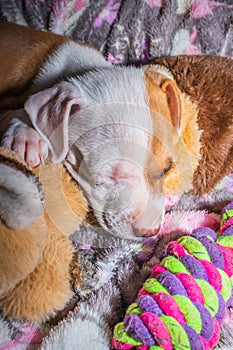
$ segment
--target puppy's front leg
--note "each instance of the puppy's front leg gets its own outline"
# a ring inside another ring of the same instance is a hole
[[[17,153],[28,165],[28,166],[32,168],[38,165],[46,159],[48,154],[48,146],[46,142],[41,138],[37,132],[32,126],[27,114],[23,108],[16,110],[8,110],[0,113],[0,135],[1,145],[10,149]]]

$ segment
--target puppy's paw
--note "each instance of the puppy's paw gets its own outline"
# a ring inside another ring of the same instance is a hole
[[[47,158],[48,154],[48,146],[46,142],[40,137],[36,130],[29,126],[24,122],[16,118],[13,118],[10,123],[8,128],[4,134],[1,142],[2,146],[6,147],[12,150],[18,154],[31,168],[35,167],[41,163]]]

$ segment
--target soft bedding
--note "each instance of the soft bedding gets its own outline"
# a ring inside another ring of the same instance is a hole
[[[109,349],[114,325],[122,319],[127,307],[135,298],[138,291],[149,274],[151,266],[157,261],[164,246],[171,239],[183,234],[190,234],[194,228],[206,226],[219,230],[221,209],[233,199],[233,176],[227,176],[219,186],[208,195],[201,198],[187,194],[180,197],[166,197],[167,216],[159,237],[147,239],[141,242],[117,239],[98,228],[83,225],[80,230],[72,235],[72,241],[77,250],[76,264],[82,268],[83,280],[82,285],[74,286],[75,296],[63,311],[58,313],[54,318],[43,324],[22,323],[0,318],[0,350],[13,349],[39,349],[43,350],[62,349],[81,349],[100,350]],[[192,55],[211,54],[233,57],[233,0],[209,1],[205,0],[56,0],[0,0],[0,19],[65,35],[82,42],[92,44],[105,55],[106,59],[115,64],[144,64],[156,57],[167,55],[192,54]],[[221,339],[217,349],[233,349],[233,320],[231,308],[222,327]],[[71,274],[75,278],[75,268]]]

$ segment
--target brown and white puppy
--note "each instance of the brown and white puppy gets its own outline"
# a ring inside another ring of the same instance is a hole
[[[48,146],[51,160],[55,162],[63,162],[75,180],[82,186],[100,224],[105,228],[118,235],[127,236],[156,234],[163,219],[164,211],[164,195],[192,190],[197,194],[203,194],[213,188],[224,175],[232,172],[233,118],[232,112],[233,100],[233,61],[229,58],[209,56],[191,57],[186,56],[156,59],[152,64],[140,68],[112,66],[95,50],[60,36],[10,24],[0,23],[0,42],[1,46],[0,61],[0,99],[2,135],[2,143],[17,152],[32,166],[37,165],[46,155]]]

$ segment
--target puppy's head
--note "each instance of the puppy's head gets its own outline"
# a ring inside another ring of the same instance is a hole
[[[96,70],[74,78],[31,96],[27,102],[25,108],[35,128],[48,143],[50,148],[52,161],[57,162],[65,160],[65,164],[71,174],[83,188],[100,224],[109,231],[118,235],[131,237],[152,235],[157,233],[164,217],[164,199],[166,179],[170,180],[170,187],[174,187],[177,180],[177,160],[180,155],[181,143],[179,135],[181,131],[181,107],[180,92],[172,78],[167,72],[161,72],[153,67],[147,67],[142,69],[114,67]],[[183,152],[182,156],[189,165],[188,155]]]

